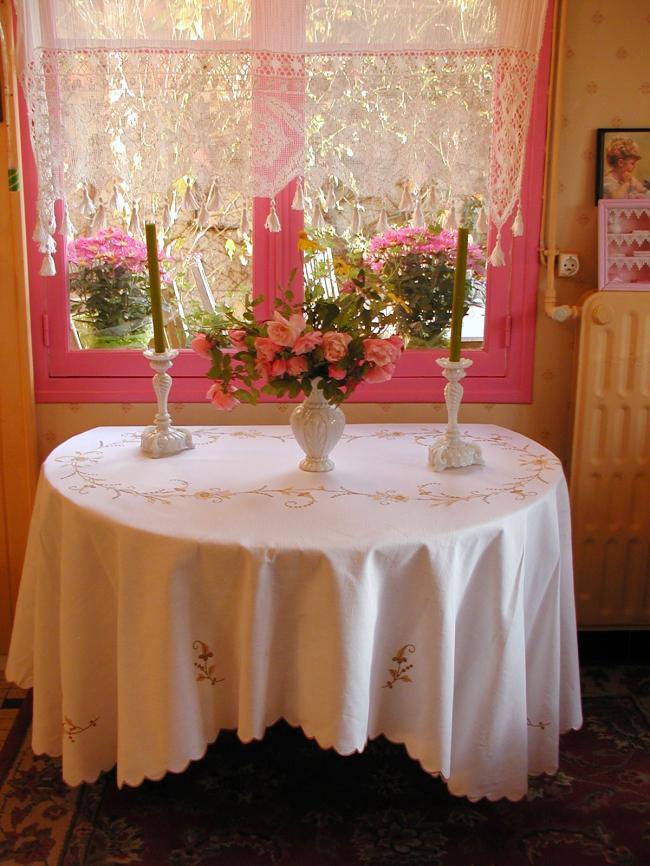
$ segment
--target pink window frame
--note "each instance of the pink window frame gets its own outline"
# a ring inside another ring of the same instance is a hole
[[[531,401],[538,269],[538,242],[541,211],[546,135],[546,110],[553,16],[551,2],[548,12],[533,102],[522,187],[522,207],[525,229],[524,237],[513,238],[508,224],[502,238],[510,263],[509,267],[489,268],[483,348],[467,352],[474,363],[464,383],[464,402],[526,403]],[[69,314],[65,284],[66,263],[61,243],[55,257],[58,277],[46,278],[39,275],[41,256],[33,242],[28,241],[27,250],[32,326],[35,396],[38,403],[77,402],[152,402],[151,372],[140,352],[69,349]],[[259,309],[262,315],[271,315],[274,287],[287,284],[290,271],[302,272],[301,254],[290,241],[302,227],[302,213],[292,210],[293,183],[275,199],[283,231],[272,235],[262,227],[268,211],[268,199],[255,199],[253,207],[254,256],[253,283],[256,294],[263,293],[265,298]],[[392,381],[359,387],[351,402],[441,402],[444,380],[434,359],[443,351],[413,351],[404,352]],[[173,399],[177,402],[203,402],[207,387],[206,362],[189,351],[182,351],[173,366]],[[36,220],[36,169],[30,145],[26,106],[21,93],[21,119],[26,225],[33,226]],[[276,398],[263,396],[265,402],[276,402]]]

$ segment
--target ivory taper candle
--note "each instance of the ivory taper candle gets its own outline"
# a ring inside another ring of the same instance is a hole
[[[147,223],[145,229],[148,259],[149,279],[149,286],[151,302],[151,310],[154,335],[154,349],[156,353],[163,353],[166,349],[166,344],[163,317],[157,241],[155,224]]]
[[[468,238],[469,229],[462,227],[458,229],[456,264],[454,279],[449,357],[450,361],[460,361],[462,323],[464,315],[464,308],[466,284]]]

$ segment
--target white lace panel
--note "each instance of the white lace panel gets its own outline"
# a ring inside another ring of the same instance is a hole
[[[311,186],[321,187],[329,177],[334,177],[361,197],[370,196],[380,198],[395,185],[409,181],[417,189],[433,187],[442,202],[474,193],[486,196],[490,138],[493,59],[480,55],[463,58],[449,57],[443,54],[311,56],[306,59],[307,80],[305,110],[307,149],[306,174]]]
[[[165,205],[179,212],[184,206],[182,195],[171,201],[181,178],[191,183],[192,199],[184,203],[187,210],[197,212],[206,204],[210,213],[239,202],[239,209],[252,192],[250,54],[139,50],[93,50],[45,50],[36,55],[25,74],[31,132],[39,176],[39,212],[42,224],[35,234],[53,233],[55,200],[64,199],[75,232],[88,234],[101,207],[108,223],[114,222],[117,209],[126,217],[136,206],[141,220],[163,221]],[[40,241],[43,253],[49,252],[46,240]]]
[[[491,259],[497,265],[503,258],[498,242],[500,229],[518,207],[524,154],[546,0],[435,0],[216,0],[44,0],[39,4],[21,4],[22,70],[39,179],[39,224],[34,235],[45,255],[44,273],[53,273],[54,201],[63,198],[76,231],[86,232],[117,203],[145,219],[163,220],[176,191],[190,187],[186,204],[199,212],[257,196],[273,197],[297,176],[319,195],[336,183],[351,199],[379,198],[402,186],[420,202],[425,191],[445,207],[457,209],[470,194],[483,202],[497,231],[497,247]],[[51,13],[46,25],[33,11],[37,6]],[[279,230],[278,218],[266,220],[270,230]]]

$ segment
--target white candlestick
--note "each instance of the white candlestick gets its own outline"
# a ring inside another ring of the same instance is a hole
[[[178,428],[171,425],[171,419],[167,407],[168,396],[172,385],[172,377],[166,372],[172,365],[173,359],[179,354],[177,349],[168,349],[160,353],[147,349],[143,354],[149,361],[150,365],[155,372],[153,379],[153,386],[157,397],[158,411],[154,418],[154,425],[144,429],[141,438],[141,451],[152,457],[159,457],[180,452],[194,447],[190,432],[182,428]]]
[[[444,393],[448,414],[448,423],[446,432],[429,447],[428,462],[437,471],[442,471],[449,468],[457,468],[472,465],[485,465],[479,445],[463,440],[458,427],[458,413],[464,391],[460,381],[465,375],[465,369],[473,363],[470,359],[462,358],[456,361],[451,361],[445,358],[439,358],[435,360],[443,369],[443,373],[449,382],[444,388]]]

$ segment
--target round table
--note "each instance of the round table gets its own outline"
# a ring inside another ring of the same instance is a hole
[[[171,457],[151,459],[139,450],[140,428],[98,428],[74,437],[54,450],[44,464],[38,488],[6,673],[21,686],[34,688],[33,749],[63,758],[63,777],[70,785],[92,780],[115,765],[119,784],[135,785],[182,769],[202,755],[221,729],[236,729],[242,741],[262,738],[267,727],[282,717],[326,748],[352,754],[380,734],[403,744],[425,771],[442,776],[452,793],[475,799],[525,796],[529,774],[557,771],[559,733],[582,725],[567,490],[560,462],[542,446],[515,433],[490,425],[463,425],[463,435],[481,445],[486,464],[437,473],[427,464],[427,448],[445,428],[431,425],[348,425],[334,453],[335,470],[320,475],[298,470],[301,453],[287,426],[191,428],[196,448]]]

